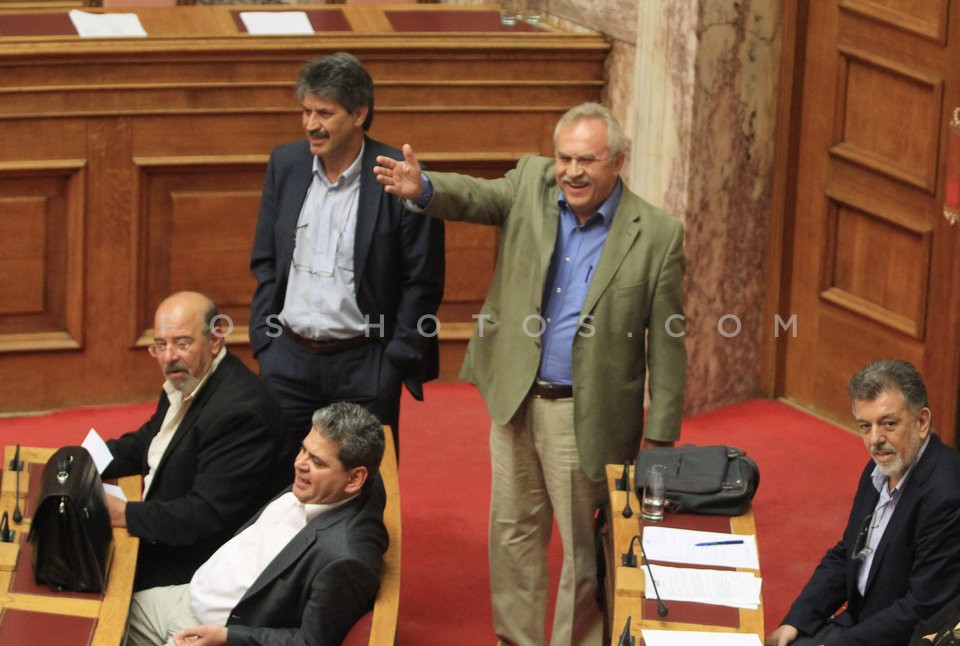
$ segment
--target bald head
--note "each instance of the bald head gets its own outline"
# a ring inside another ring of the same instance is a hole
[[[151,346],[151,354],[157,359],[166,378],[182,393],[189,395],[208,372],[213,361],[222,348],[223,338],[211,330],[211,323],[219,316],[216,307],[210,299],[200,293],[185,291],[176,293],[166,298],[157,308],[154,324],[154,342]]]
[[[178,310],[186,316],[196,317],[197,321],[201,326],[204,336],[210,337],[211,333],[211,325],[218,316],[218,309],[211,299],[201,293],[192,291],[182,291],[173,294],[164,299],[157,308],[157,319],[162,311],[168,313],[174,310]],[[155,332],[160,333],[160,328],[155,327]]]

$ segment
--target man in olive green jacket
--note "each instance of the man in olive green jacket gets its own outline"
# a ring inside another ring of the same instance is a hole
[[[502,178],[488,180],[447,173],[422,172],[410,146],[404,146],[404,162],[379,157],[376,171],[387,192],[402,196],[431,216],[502,227],[502,235],[495,273],[460,375],[478,387],[492,416],[491,443],[493,485],[490,533],[491,579],[495,628],[501,644],[531,645],[543,643],[547,590],[546,549],[555,515],[565,550],[551,643],[556,644],[600,644],[603,624],[593,599],[596,585],[592,532],[593,509],[605,498],[605,464],[634,460],[645,434],[647,444],[672,444],[679,436],[686,366],[682,286],[684,264],[682,224],[626,189],[618,177],[625,159],[626,139],[611,112],[596,104],[584,104],[567,111],[554,132],[555,159],[527,156]],[[645,385],[650,396],[645,422]]]

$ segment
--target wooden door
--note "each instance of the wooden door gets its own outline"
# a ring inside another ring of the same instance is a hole
[[[847,425],[852,422],[845,384],[856,369],[876,358],[893,357],[910,360],[926,377],[936,428],[947,441],[954,441],[957,412],[960,267],[960,226],[951,226],[943,212],[948,126],[954,107],[960,103],[960,2],[944,0],[801,0],[796,4],[799,28],[791,154],[795,174],[786,206],[783,281],[786,291],[778,313],[778,389],[785,398]]]

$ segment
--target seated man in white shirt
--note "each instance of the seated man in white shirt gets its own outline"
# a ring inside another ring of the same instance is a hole
[[[317,411],[294,464],[295,479],[292,487],[269,503],[197,570],[189,584],[148,589],[136,593],[131,604],[128,644],[190,644],[200,646],[231,644],[278,644],[283,643],[340,644],[356,621],[371,608],[379,585],[380,568],[389,537],[383,524],[385,494],[378,470],[385,446],[381,425],[375,416],[358,405],[340,401]]]

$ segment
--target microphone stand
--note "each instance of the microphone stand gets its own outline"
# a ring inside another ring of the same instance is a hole
[[[20,506],[20,474],[23,469],[23,462],[20,458],[20,445],[17,444],[14,456],[10,463],[9,468],[16,472],[15,508],[12,517],[14,522],[18,524],[22,522],[23,518]]]
[[[668,617],[668,608],[661,598],[657,589],[656,581],[652,572],[649,561],[646,556],[641,540],[639,543],[642,558],[646,566],[648,574],[649,574],[658,607],[658,615],[662,618]]]
[[[641,555],[651,581],[658,608],[658,614],[662,619],[668,616],[668,608],[661,598],[659,594],[649,561],[646,556],[642,543],[642,538],[638,535],[634,535],[631,539],[627,553],[621,555],[621,564],[625,567],[636,567],[637,563],[636,556],[633,547],[634,541],[637,541],[640,548]]]
[[[629,473],[630,461],[625,461],[622,473],[620,478],[616,482],[616,490],[627,491],[630,489],[630,482]]]
[[[0,542],[5,543],[14,543],[15,531],[10,529],[9,528],[8,514],[5,510],[0,517]]]
[[[635,637],[630,634],[630,630],[632,617],[628,615],[623,630],[619,636],[617,646],[635,646]]]

